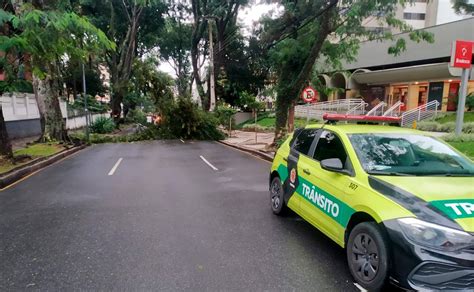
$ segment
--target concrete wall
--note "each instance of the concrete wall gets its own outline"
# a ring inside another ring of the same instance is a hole
[[[26,137],[37,136],[41,134],[41,126],[39,118],[39,110],[35,98],[33,94],[17,93],[6,93],[0,97],[0,99],[8,133],[11,139],[25,138]],[[62,115],[65,120],[67,129],[70,130],[84,127],[86,125],[85,116],[77,111],[69,110],[67,108],[66,102],[62,101],[60,104]],[[90,116],[92,122],[101,116],[108,117],[108,114],[94,114]]]
[[[35,136],[39,136],[41,133],[41,125],[39,119],[29,119],[27,120],[6,121],[6,126],[7,130],[10,139],[16,139]]]
[[[37,104],[35,98],[33,94],[19,93],[5,93],[0,97],[0,101],[2,105],[2,108],[5,121],[12,121],[34,119],[39,119],[39,112]]]
[[[81,128],[86,126],[86,120],[85,116],[77,116],[75,117],[74,117],[66,119],[66,127],[68,130]],[[92,114],[91,117],[91,123],[92,123],[100,117],[110,117],[110,115],[106,113],[102,114]]]

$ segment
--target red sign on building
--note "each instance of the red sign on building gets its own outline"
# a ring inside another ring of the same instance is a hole
[[[462,68],[463,68],[467,69],[471,67],[472,58],[474,42],[470,41],[466,41],[458,40],[454,42],[453,43],[452,47],[451,62],[451,67]]]

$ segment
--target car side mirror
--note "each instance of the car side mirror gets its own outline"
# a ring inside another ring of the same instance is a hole
[[[329,171],[334,172],[345,174],[350,174],[348,170],[344,169],[344,167],[341,160],[338,158],[331,158],[329,159],[325,159],[320,162],[321,167],[325,170]]]

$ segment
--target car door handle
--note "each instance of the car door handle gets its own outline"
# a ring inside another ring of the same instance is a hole
[[[311,173],[309,170],[310,169],[303,169],[303,172],[308,175],[312,174]]]

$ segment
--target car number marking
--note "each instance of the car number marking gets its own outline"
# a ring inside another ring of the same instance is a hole
[[[350,189],[355,190],[358,188],[358,185],[354,183],[351,182],[349,186]]]

